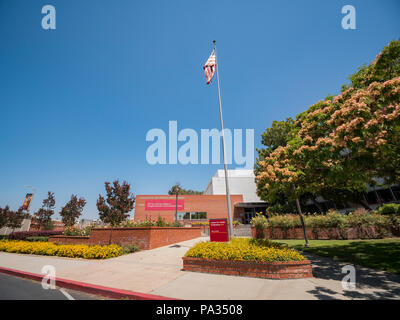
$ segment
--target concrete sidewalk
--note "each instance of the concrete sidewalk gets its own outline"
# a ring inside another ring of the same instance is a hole
[[[56,269],[57,277],[91,284],[180,299],[237,299],[241,300],[272,299],[400,299],[400,276],[356,266],[357,274],[357,289],[352,291],[343,291],[340,280],[346,275],[341,273],[342,268],[345,264],[330,259],[307,255],[312,262],[314,278],[286,280],[275,280],[207,274],[181,271],[182,265],[182,257],[189,248],[198,241],[207,240],[209,238],[200,238],[151,250],[147,250],[106,260],[89,260],[4,253],[0,252],[0,266],[23,271],[40,274],[44,265],[53,265]]]

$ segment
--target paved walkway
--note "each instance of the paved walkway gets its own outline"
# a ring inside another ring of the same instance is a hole
[[[312,262],[314,278],[290,280],[273,280],[244,277],[228,276],[181,271],[182,265],[182,257],[193,244],[206,238],[199,238],[151,250],[147,250],[106,260],[91,260],[25,255],[0,252],[0,266],[40,274],[43,265],[53,265],[56,269],[56,276],[61,278],[132,291],[159,295],[167,297],[183,299],[237,299],[241,300],[270,299],[400,299],[400,276],[356,266],[357,274],[357,289],[352,291],[343,291],[340,280],[346,275],[341,273],[343,263],[307,254],[307,256]]]

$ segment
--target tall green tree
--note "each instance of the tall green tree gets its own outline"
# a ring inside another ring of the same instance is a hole
[[[6,226],[8,221],[8,217],[9,215],[10,209],[8,205],[7,205],[3,208],[0,207],[0,229]]]
[[[86,204],[86,202],[84,198],[80,198],[78,199],[76,195],[72,194],[70,199],[61,210],[60,213],[61,218],[62,216],[62,221],[65,226],[69,227],[73,226],[81,215],[83,209]]]
[[[43,200],[42,206],[39,210],[35,212],[34,216],[35,220],[39,227],[39,228],[43,228],[51,223],[51,217],[54,213],[55,205],[55,200],[54,193],[49,191],[48,190],[48,195],[46,199]]]
[[[328,190],[342,190],[348,192],[363,192],[366,188],[366,183],[373,184],[375,177],[384,177],[388,183],[400,180],[400,78],[399,74],[400,42],[396,41],[389,44],[369,67],[364,67],[351,77],[351,84],[343,88],[343,92],[337,96],[327,98],[314,104],[306,111],[298,115],[293,128],[289,131],[286,145],[282,145],[260,156],[257,162],[255,171],[259,196],[264,199],[272,199],[281,192],[296,201],[300,216],[299,197],[309,194],[316,195]]]
[[[135,196],[130,191],[130,185],[125,180],[121,185],[118,180],[115,180],[111,186],[109,182],[105,182],[106,198],[100,195],[97,201],[97,208],[99,212],[99,216],[101,220],[111,226],[109,243],[113,242],[112,241],[112,233],[113,227],[118,225],[129,217],[129,212],[133,209],[135,201]]]
[[[292,136],[292,132],[294,128],[294,120],[290,117],[283,121],[273,121],[271,127],[266,129],[262,136],[261,142],[265,147],[257,150],[258,154],[258,158],[255,164],[255,175],[257,176],[262,169],[260,165],[259,161],[263,161],[267,157],[275,150],[279,147],[285,147]],[[261,195],[263,191],[260,188],[259,192],[259,196],[267,199],[268,197],[268,201],[272,206],[277,202],[283,205],[282,201],[286,201],[288,200],[284,193],[277,191],[271,198],[266,195]]]
[[[9,211],[8,216],[7,222],[6,226],[12,229],[12,232],[13,230],[21,228],[23,220],[29,217],[29,213],[28,215],[22,208],[20,208],[16,211]]]

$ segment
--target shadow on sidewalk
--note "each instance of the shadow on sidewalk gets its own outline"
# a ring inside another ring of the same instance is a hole
[[[348,291],[344,291],[343,295],[350,299],[400,299],[400,275],[354,265],[356,272],[356,290]],[[342,267],[346,265],[352,265],[352,264],[334,260],[330,258],[318,256],[313,254],[303,252],[303,255],[307,257],[311,262],[314,278],[319,279],[341,281],[347,273],[342,273]],[[334,296],[338,293],[322,286],[318,286],[308,292],[319,299],[337,299],[340,297]],[[369,292],[363,292],[366,288]]]

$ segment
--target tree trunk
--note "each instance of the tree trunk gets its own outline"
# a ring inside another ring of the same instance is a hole
[[[175,217],[175,221],[177,221],[177,215],[178,201],[178,192],[176,195],[176,204]]]
[[[302,214],[301,208],[299,200],[299,199],[296,195],[296,202],[298,213],[300,217],[301,222],[304,236],[305,242],[305,246],[308,247],[309,247],[309,243],[308,241],[306,229],[304,221]],[[293,185],[293,190],[295,195],[295,185]]]
[[[111,230],[110,231],[109,246],[112,242],[112,237],[113,227],[114,226],[110,225]]]

